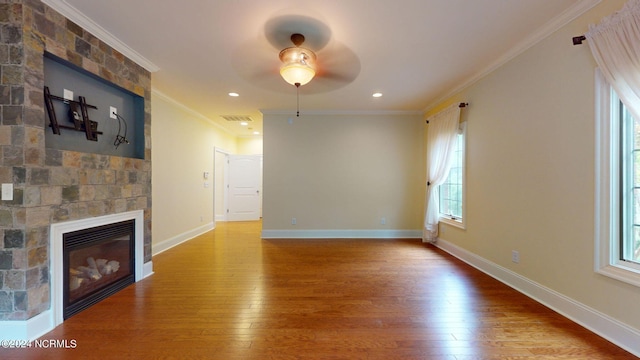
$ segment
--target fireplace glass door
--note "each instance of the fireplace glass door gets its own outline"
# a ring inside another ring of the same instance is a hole
[[[63,237],[64,271],[64,318],[66,319],[113,294],[127,286],[135,282],[135,258],[134,254],[135,248],[135,219],[66,233]]]

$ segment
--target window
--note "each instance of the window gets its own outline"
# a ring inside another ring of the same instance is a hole
[[[613,90],[606,82],[600,73],[597,73],[596,80],[597,88],[596,97],[597,101],[596,118],[596,205],[596,271],[600,273],[640,287],[640,121],[634,120]]]
[[[464,184],[465,144],[465,124],[463,123],[458,134],[450,171],[448,176],[444,183],[439,186],[439,199],[440,221],[462,227],[464,226]]]
[[[622,102],[616,99],[619,110],[617,116],[620,124],[621,150],[620,158],[621,160],[620,165],[621,190],[618,196],[620,200],[621,208],[620,246],[619,253],[620,260],[636,264],[640,264],[640,143],[640,125],[631,115]]]

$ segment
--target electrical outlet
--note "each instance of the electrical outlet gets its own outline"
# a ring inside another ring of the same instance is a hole
[[[512,252],[512,262],[515,263],[519,263],[520,261],[520,256],[518,251],[514,250]]]
[[[73,91],[67,89],[63,89],[63,98],[66,100],[73,100],[74,96],[74,95]]]
[[[296,225],[297,221],[295,217],[294,216],[291,220],[291,224],[294,225]]]
[[[117,116],[114,114],[117,114],[117,108],[112,106],[110,106],[109,112],[110,118],[115,119],[117,119]]]
[[[386,223],[386,218],[384,217],[383,216],[380,220],[380,224],[383,225],[387,224]]]

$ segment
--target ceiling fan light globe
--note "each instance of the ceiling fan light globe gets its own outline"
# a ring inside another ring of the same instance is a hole
[[[280,69],[280,73],[284,80],[290,84],[298,86],[303,85],[312,80],[315,75],[315,68],[316,56],[314,52],[308,49],[295,46],[285,49],[280,52],[279,57],[282,63]]]
[[[296,63],[283,65],[280,69],[280,73],[283,79],[289,84],[299,86],[295,84],[304,85],[311,81],[315,75],[315,70],[307,65]]]

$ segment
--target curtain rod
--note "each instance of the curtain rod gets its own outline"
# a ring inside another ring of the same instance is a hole
[[[468,102],[462,102],[460,103],[459,103],[458,107],[460,108],[464,108],[470,105],[469,104]],[[429,122],[430,121],[426,120],[426,124],[429,124]]]
[[[581,36],[576,36],[572,38],[573,44],[574,45],[580,45],[582,44],[585,39],[586,41],[586,36],[584,35],[579,35]]]

